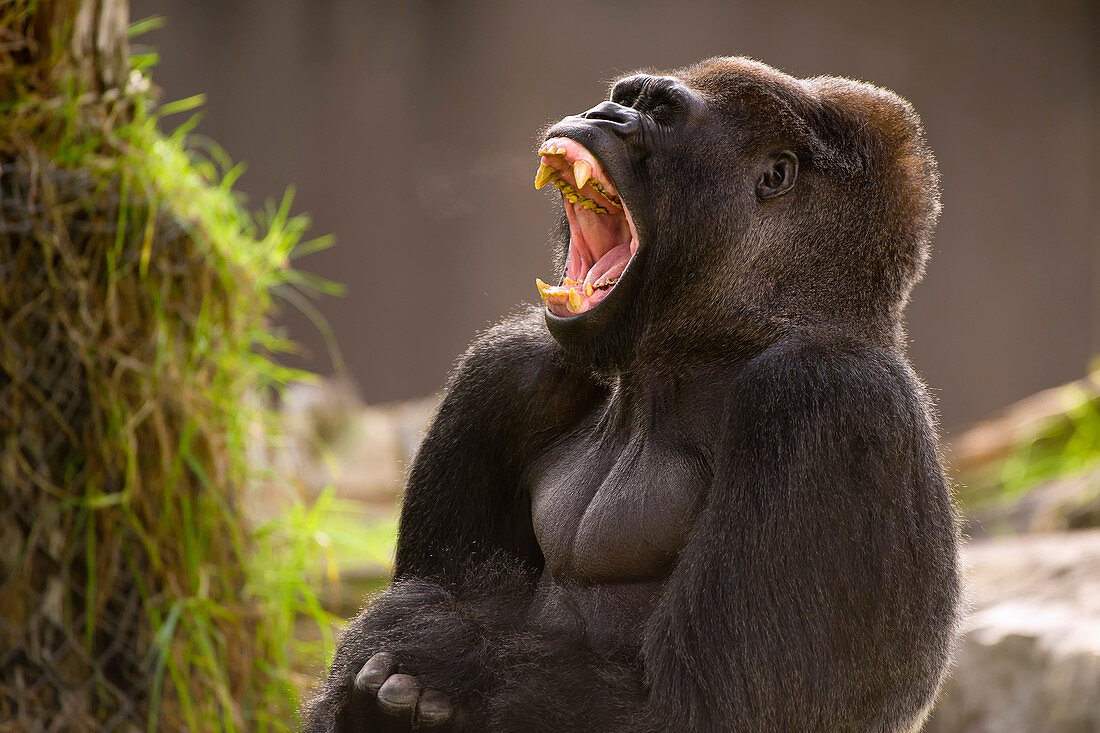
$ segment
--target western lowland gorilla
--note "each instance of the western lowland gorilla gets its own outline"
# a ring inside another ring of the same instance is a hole
[[[939,208],[937,170],[912,105],[887,90],[841,78],[796,79],[752,59],[716,58],[667,74],[637,74],[617,80],[607,101],[551,126],[541,144],[536,186],[555,185],[563,202],[555,285],[537,282],[545,305],[520,312],[478,337],[461,360],[412,468],[404,499],[392,587],[369,602],[343,633],[327,680],[307,708],[307,730],[616,731],[899,731],[919,728],[948,664],[959,595],[954,514],[939,455],[928,394],[906,360],[902,311],[925,262]]]

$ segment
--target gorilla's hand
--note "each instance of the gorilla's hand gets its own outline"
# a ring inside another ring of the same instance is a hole
[[[455,708],[446,694],[436,689],[424,688],[415,676],[396,672],[398,662],[388,652],[380,652],[373,655],[362,667],[352,682],[341,730],[346,732],[375,731],[390,733],[418,730],[446,733],[452,730],[455,720]]]

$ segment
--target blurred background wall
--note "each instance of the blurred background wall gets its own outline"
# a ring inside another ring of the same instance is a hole
[[[641,67],[670,68],[716,54],[749,54],[798,76],[836,74],[872,81],[910,98],[922,116],[942,172],[944,209],[929,270],[909,309],[912,358],[939,398],[944,426],[951,430],[1032,392],[1079,376],[1100,346],[1100,8],[1095,0],[881,3],[846,0],[750,2],[471,2],[291,0],[206,1],[134,0],[133,18],[163,14],[166,27],[138,39],[163,53],[155,78],[167,101],[204,91],[208,98],[200,131],[218,140],[233,158],[249,164],[240,186],[255,203],[280,196],[289,182],[297,186],[296,210],[312,213],[315,233],[335,233],[338,246],[302,261],[302,267],[348,285],[345,298],[324,298],[318,306],[333,327],[349,371],[367,401],[393,401],[439,390],[455,359],[475,333],[522,302],[536,302],[535,276],[549,277],[550,204],[532,185],[540,130],[563,115],[583,111],[601,99],[614,76]],[[324,373],[333,371],[321,335],[302,314],[288,307],[284,320],[293,338],[306,345],[305,366]]]

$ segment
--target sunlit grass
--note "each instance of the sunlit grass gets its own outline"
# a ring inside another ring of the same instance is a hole
[[[62,539],[64,562],[50,566],[64,592],[55,600],[92,672],[130,696],[147,730],[287,730],[297,728],[296,703],[305,681],[295,671],[318,663],[332,647],[333,618],[322,608],[319,592],[343,553],[382,558],[392,551],[378,529],[359,535],[330,499],[309,507],[264,466],[269,439],[276,429],[272,398],[286,383],[311,377],[272,358],[295,347],[269,328],[272,314],[286,300],[308,304],[307,293],[339,291],[337,287],[291,268],[293,258],[329,245],[329,238],[306,239],[308,220],[292,214],[293,194],[253,215],[233,187],[242,172],[217,147],[194,136],[195,116],[169,129],[168,119],[197,108],[201,96],[156,107],[144,75],[156,61],[155,53],[135,53],[129,87],[103,95],[85,90],[70,77],[55,78],[52,62],[34,67],[4,56],[4,68],[16,70],[0,110],[0,152],[6,175],[18,175],[29,193],[21,203],[32,226],[5,245],[9,256],[0,305],[7,318],[0,320],[0,376],[18,385],[5,394],[14,431],[6,432],[1,493],[35,523],[18,537],[22,593],[40,592],[31,562],[58,558],[49,537]],[[277,517],[254,529],[241,516],[245,497],[260,490],[281,496]],[[110,615],[120,599],[137,599],[141,619],[117,639]],[[28,612],[4,620],[30,634],[44,633],[35,608],[43,597],[19,599]],[[35,11],[35,3],[19,0],[1,11],[5,26],[15,28]],[[89,705],[88,724],[118,713],[104,693]],[[39,386],[55,364],[68,381]],[[105,677],[126,664],[140,669],[112,681]],[[317,639],[301,632],[303,620],[315,627]],[[145,20],[134,25],[135,34],[156,24]],[[57,705],[46,696],[34,704]]]

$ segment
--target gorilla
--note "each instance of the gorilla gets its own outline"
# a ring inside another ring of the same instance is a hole
[[[923,270],[939,209],[937,169],[912,105],[887,90],[838,77],[797,79],[751,59],[718,57],[671,73],[632,74],[613,83],[609,100],[550,126],[540,147],[536,188],[553,184],[563,209],[556,245],[556,285],[537,281],[544,304],[518,313],[479,336],[461,359],[411,470],[400,519],[394,579],[343,631],[329,675],[305,711],[307,731],[899,731],[920,729],[948,664],[958,609],[957,532],[949,488],[940,463],[929,395],[907,361],[902,316],[911,289]]]

